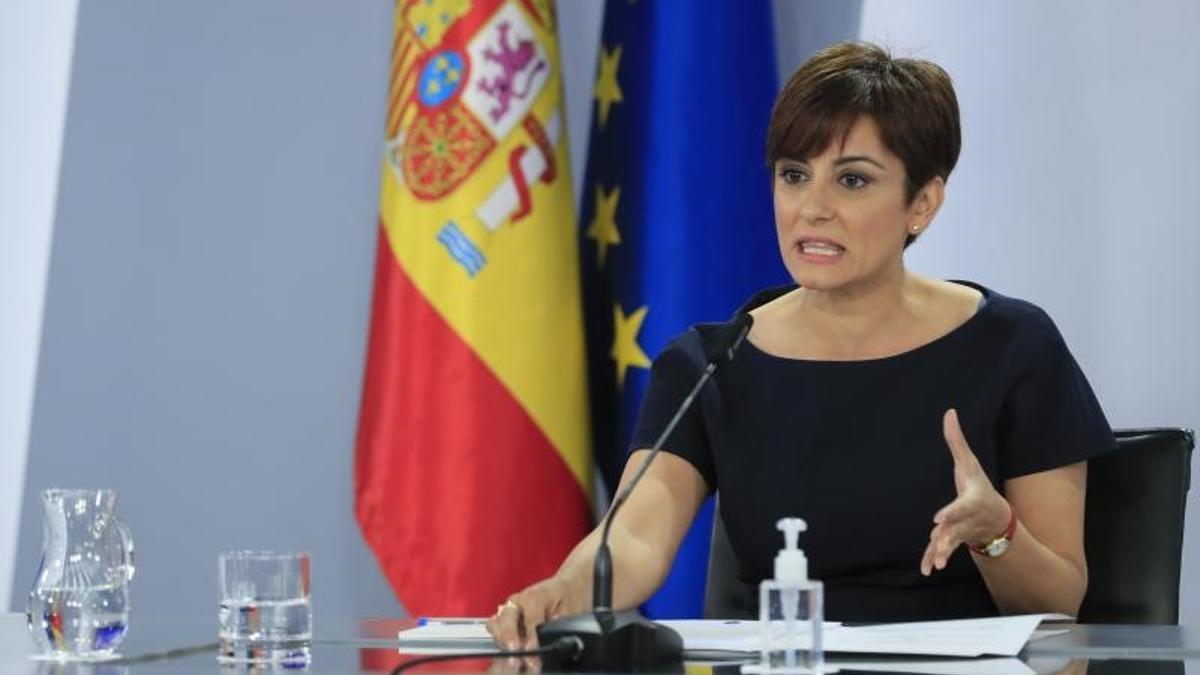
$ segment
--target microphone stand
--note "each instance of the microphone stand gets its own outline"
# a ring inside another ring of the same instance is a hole
[[[601,539],[594,561],[593,606],[592,612],[548,621],[537,628],[539,644],[551,644],[564,637],[578,637],[584,648],[572,654],[551,654],[543,657],[543,668],[547,671],[622,672],[641,672],[668,669],[682,662],[682,638],[676,631],[647,619],[634,610],[615,611],[612,606],[613,567],[608,538],[613,518],[627,499],[703,387],[723,363],[731,361],[736,350],[744,340],[753,322],[750,314],[741,314],[718,342],[702,375],[682,402],[627,485],[615,498],[604,521]]]

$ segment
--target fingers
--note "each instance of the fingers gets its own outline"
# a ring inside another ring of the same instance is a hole
[[[538,647],[537,627],[546,621],[548,608],[545,602],[535,602],[522,607],[523,613],[523,619],[524,639],[522,648],[526,650],[532,650]]]
[[[490,665],[487,671],[489,675],[515,675],[522,671],[522,665],[519,659],[514,657],[500,657],[494,659]]]
[[[487,671],[490,675],[514,675],[528,673],[536,675],[542,671],[541,659],[534,657],[526,657],[522,658],[514,657],[501,657],[493,660]]]
[[[510,598],[507,602],[497,607],[496,613],[489,617],[486,624],[487,630],[498,646],[508,651],[517,651],[522,648],[524,633],[522,617],[522,608],[515,598]]]
[[[926,577],[930,576],[932,568],[931,557],[932,542],[929,543],[924,551],[919,567],[921,575]]]
[[[920,571],[923,576],[929,576],[933,570],[933,559],[935,547],[935,540],[939,535],[941,531],[941,525],[934,527],[930,535],[930,540],[925,549],[920,564]]]
[[[487,630],[497,644],[506,651],[534,650],[538,647],[537,628],[546,621],[561,614],[564,603],[560,588],[551,582],[543,582],[526,589],[512,596],[504,603],[498,606],[496,612],[486,622]]]
[[[968,444],[962,431],[956,410],[952,408],[946,411],[943,420],[943,431],[945,439],[951,451],[956,466],[965,463],[972,463],[976,461],[973,453]]]
[[[945,568],[951,556],[963,541],[960,530],[954,523],[936,525],[930,533],[930,540],[921,559],[920,568],[922,576],[928,576],[935,570],[941,570]]]
[[[958,533],[957,528],[950,526],[941,536],[934,540],[934,544],[932,560],[933,566],[938,570],[944,569],[948,563],[950,557],[962,542],[961,536]]]

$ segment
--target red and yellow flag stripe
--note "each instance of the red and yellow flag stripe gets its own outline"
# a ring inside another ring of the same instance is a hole
[[[489,613],[509,592],[552,571],[589,525],[591,481],[584,347],[575,224],[552,2],[545,0],[418,0],[397,4],[389,89],[388,140],[382,168],[379,259],[356,461],[356,512],[365,535],[402,601],[413,613]]]

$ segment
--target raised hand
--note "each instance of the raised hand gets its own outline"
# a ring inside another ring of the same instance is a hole
[[[943,569],[958,546],[965,543],[982,547],[1005,530],[1011,516],[1010,504],[995,489],[965,439],[955,409],[948,409],[943,418],[943,432],[954,461],[954,478],[957,498],[934,514],[930,540],[920,563],[921,574],[928,576],[935,569]]]

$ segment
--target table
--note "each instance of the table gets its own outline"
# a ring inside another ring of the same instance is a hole
[[[151,673],[237,675],[254,669],[217,665],[215,658],[215,616],[211,622],[175,617],[134,617],[128,639],[122,645],[123,660],[97,664],[67,664],[29,660],[33,649],[22,614],[0,614],[0,675],[147,675]],[[1200,631],[1190,627],[1081,625],[1070,627],[1069,633],[1030,642],[1020,658],[1036,672],[1102,675],[1133,673],[1152,675],[1200,675]],[[412,619],[339,620],[316,617],[312,665],[304,671],[313,675],[374,672],[406,657],[396,654],[393,637],[399,630],[415,625]],[[468,668],[450,663],[437,666],[441,672],[487,670],[488,663],[475,662]],[[943,673],[968,672],[972,662],[943,660]],[[887,672],[904,672],[911,659],[889,659],[895,668]],[[734,675],[736,666],[717,666],[714,675]],[[707,669],[690,666],[689,675]],[[834,665],[841,659],[832,657]]]

